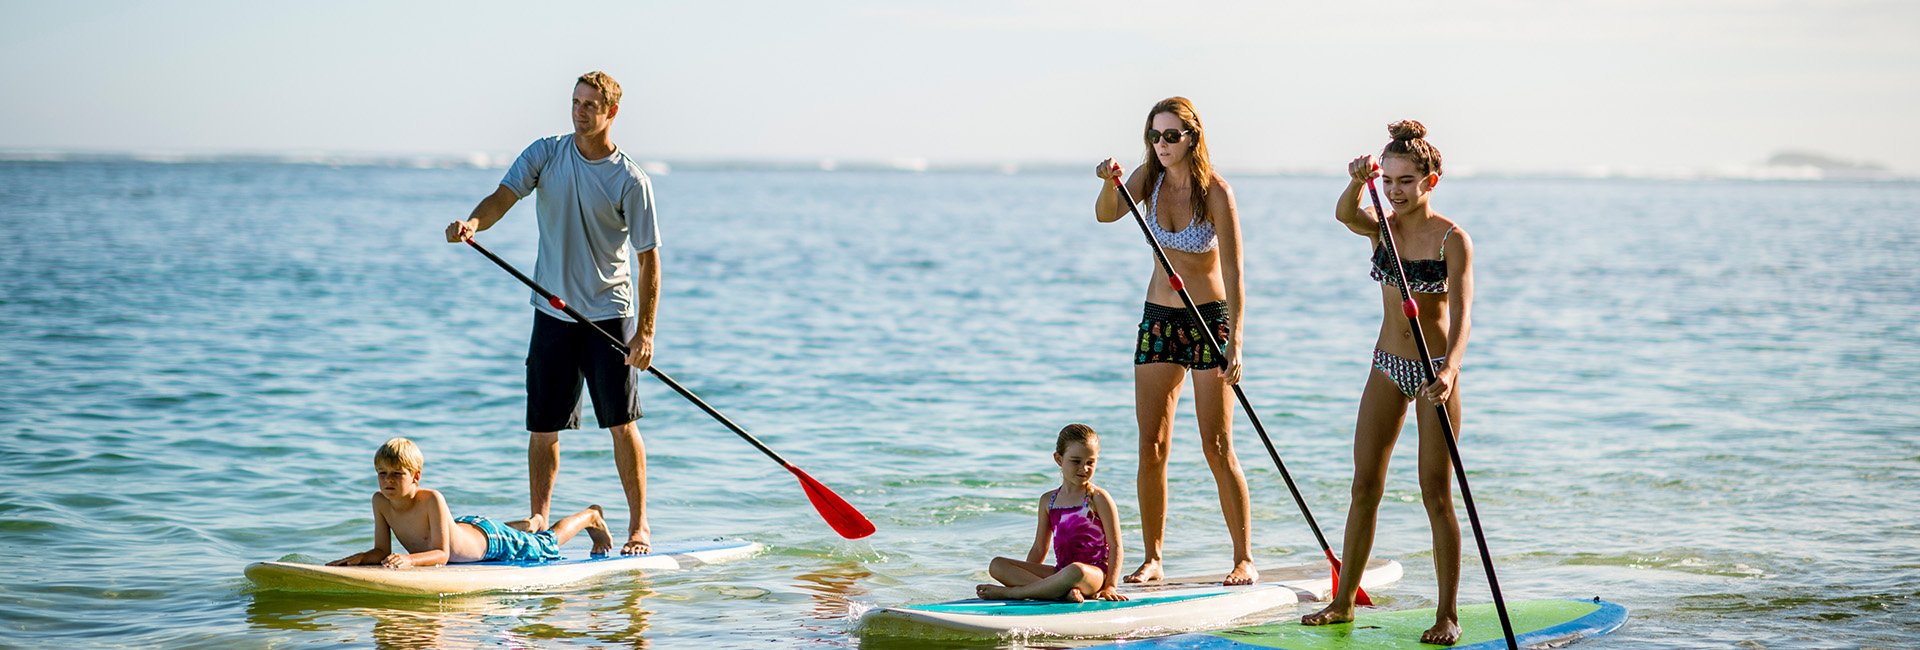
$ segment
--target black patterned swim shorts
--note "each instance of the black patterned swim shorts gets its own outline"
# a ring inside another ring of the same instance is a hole
[[[1222,365],[1212,346],[1187,309],[1146,303],[1135,351],[1135,365],[1154,363],[1174,363],[1193,369],[1217,368]],[[1214,331],[1215,339],[1225,346],[1231,331],[1230,316],[1227,303],[1223,300],[1198,305],[1199,310]]]

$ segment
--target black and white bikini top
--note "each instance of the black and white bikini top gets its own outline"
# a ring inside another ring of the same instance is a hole
[[[1166,174],[1162,173],[1156,180],[1153,192],[1150,198],[1150,210],[1153,218],[1147,220],[1150,231],[1157,242],[1163,247],[1190,253],[1203,253],[1218,247],[1217,234],[1214,225],[1196,212],[1192,221],[1180,231],[1167,231],[1159,224],[1158,196]]]
[[[1448,274],[1444,257],[1445,243],[1455,228],[1450,228],[1443,236],[1438,259],[1402,259],[1408,275],[1407,289],[1414,293],[1446,293]],[[1383,242],[1375,248],[1372,259],[1371,278],[1385,285],[1398,285],[1398,272]]]

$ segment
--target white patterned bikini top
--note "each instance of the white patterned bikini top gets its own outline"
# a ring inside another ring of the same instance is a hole
[[[1149,229],[1156,241],[1163,247],[1190,253],[1203,253],[1213,250],[1218,244],[1215,226],[1209,221],[1201,218],[1197,210],[1193,219],[1185,228],[1178,231],[1168,231],[1161,227],[1158,217],[1158,196],[1166,174],[1162,173],[1156,180],[1154,189],[1150,198],[1150,209],[1154,218],[1148,220]]]

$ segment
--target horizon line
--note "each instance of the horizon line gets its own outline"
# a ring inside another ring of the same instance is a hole
[[[447,154],[346,153],[315,151],[251,152],[190,152],[175,150],[69,150],[36,148],[0,149],[0,162],[198,164],[274,164],[415,169],[506,169],[515,156],[485,153]],[[917,157],[882,158],[698,157],[639,160],[642,169],[652,175],[667,175],[677,171],[845,172],[1051,174],[1083,171],[1085,165],[1075,162],[1038,160],[1021,162],[932,161]],[[1448,172],[1453,178],[1604,179],[1668,180],[1843,181],[1920,182],[1920,174],[1898,172],[1882,168],[1836,168],[1809,164],[1787,165],[1756,164],[1692,167],[1597,166],[1575,169],[1480,169],[1462,166]],[[1234,175],[1297,177],[1338,177],[1342,174],[1313,167],[1286,166],[1220,165],[1220,171]]]

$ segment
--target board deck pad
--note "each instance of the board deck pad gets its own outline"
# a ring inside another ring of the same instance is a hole
[[[1099,638],[1176,632],[1226,626],[1254,613],[1328,597],[1333,579],[1329,563],[1261,569],[1261,581],[1253,585],[1227,587],[1220,584],[1226,574],[1182,577],[1143,583],[1122,584],[1117,590],[1130,599],[1125,601],[1090,600],[1080,603],[1056,601],[966,599],[939,603],[877,608],[860,617],[861,634],[885,636],[999,636]],[[1404,571],[1396,561],[1377,559],[1371,562],[1362,585],[1375,588],[1398,580]]]
[[[352,593],[375,593],[395,595],[437,596],[496,591],[529,591],[569,585],[612,574],[641,570],[678,570],[751,557],[765,548],[761,544],[736,539],[658,544],[653,552],[642,555],[578,556],[543,562],[485,562],[390,570],[379,566],[343,566],[281,561],[253,563],[244,572],[259,590]]]
[[[1320,626],[1303,626],[1298,620],[1227,630],[1184,634],[1130,642],[1104,647],[1140,650],[1338,650],[1363,648],[1389,650],[1430,650],[1449,647],[1455,650],[1493,650],[1507,647],[1495,606],[1487,603],[1460,607],[1461,637],[1453,647],[1421,643],[1420,635],[1434,624],[1435,609],[1380,611],[1358,610],[1355,622]],[[1508,603],[1509,615],[1519,647],[1559,647],[1586,638],[1603,635],[1621,627],[1629,617],[1624,606],[1597,599],[1583,600],[1533,600]]]

